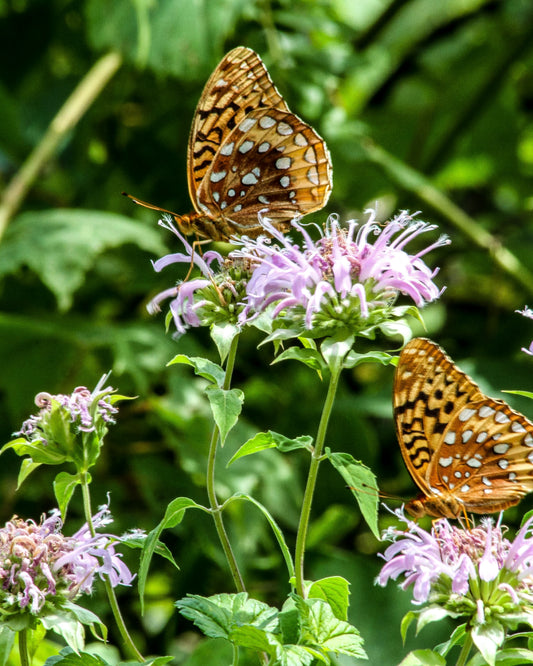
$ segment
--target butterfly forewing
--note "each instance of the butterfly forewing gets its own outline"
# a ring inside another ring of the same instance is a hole
[[[197,107],[190,133],[188,155],[188,169],[189,189],[192,201],[196,202],[196,191],[206,172],[228,134],[239,124],[250,111],[259,108],[276,108],[288,111],[287,105],[275,87],[262,61],[253,50],[243,47],[237,47],[227,54],[215,69],[205,86]]]
[[[431,515],[457,516],[461,506],[467,511],[486,513],[501,510],[518,502],[525,494],[533,489],[533,423],[501,401],[484,396],[477,385],[451,361],[441,348],[429,340],[418,338],[407,344],[400,357],[394,383],[394,408],[397,432],[403,457],[410,472],[423,494],[420,499]]]
[[[283,222],[321,208],[331,189],[331,178],[329,156],[322,140],[310,127],[291,113],[275,109],[258,109],[249,113],[246,117],[226,138],[205,174],[197,192],[198,207],[205,206],[220,218],[229,221],[234,233],[256,235],[262,231],[258,218],[259,211],[263,211],[268,218],[283,229]]]

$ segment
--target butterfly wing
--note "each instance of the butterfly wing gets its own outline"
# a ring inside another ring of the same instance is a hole
[[[205,86],[197,106],[189,138],[188,155],[188,182],[191,199],[196,207],[198,201],[197,190],[221,145],[228,135],[244,118],[251,111],[258,108],[275,108],[288,111],[287,105],[275,87],[260,57],[253,50],[243,47],[237,47],[228,53],[214,70]],[[205,210],[196,210],[203,214]]]
[[[467,403],[476,401],[483,398],[479,388],[467,375],[460,370],[438,345],[425,338],[415,338],[406,345],[401,353],[395,375],[393,397],[394,415],[399,445],[406,465],[412,477],[424,494],[428,496],[448,489],[438,479],[430,478],[431,464],[440,447],[443,435],[448,425],[458,411],[464,408]]]
[[[257,214],[264,210],[266,215],[276,226],[281,227],[296,216],[305,214],[321,208],[325,205],[331,190],[331,165],[328,151],[323,140],[312,128],[290,112],[272,108],[261,108],[250,111],[236,128],[224,140],[206,172],[197,192],[198,206],[204,211],[202,204],[220,220],[220,225],[228,224],[228,233],[247,234],[253,237],[262,231]]]
[[[484,396],[480,400],[468,403],[454,413],[443,434],[439,448],[432,460],[428,472],[430,488],[446,487],[464,506],[466,510],[479,513],[488,513],[502,510],[519,502],[525,494],[533,490],[533,423],[519,413],[513,410],[503,401]]]

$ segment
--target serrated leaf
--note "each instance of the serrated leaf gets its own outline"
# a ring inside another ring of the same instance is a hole
[[[58,655],[51,656],[45,663],[45,666],[106,666],[107,662],[98,655],[91,654],[84,652],[76,653],[70,648],[63,648]]]
[[[78,475],[73,475],[66,472],[59,472],[56,476],[53,482],[54,494],[57,500],[63,521],[66,515],[68,505],[77,485],[81,484],[81,481]]]
[[[364,642],[357,629],[352,625],[336,618],[329,604],[319,599],[307,599],[306,603],[310,610],[307,620],[307,627],[313,637],[316,647],[335,654],[344,654],[359,658],[366,658],[366,654],[362,646]]]
[[[221,446],[223,446],[227,436],[230,431],[235,425],[241,412],[244,399],[244,395],[242,391],[238,389],[231,389],[227,390],[210,386],[206,388],[206,394],[210,403],[215,422],[219,430],[220,436]]]
[[[317,598],[326,601],[332,610],[336,618],[340,620],[346,621],[349,602],[349,590],[350,584],[345,578],[338,576],[332,576],[313,582],[309,588],[308,593],[309,598]]]
[[[350,454],[340,453],[333,453],[328,450],[326,454],[331,463],[344,479],[358,503],[361,513],[375,536],[379,541],[380,537],[377,520],[378,514],[379,492],[375,476],[369,468],[359,461],[356,461]]]
[[[276,448],[283,452],[287,452],[303,448],[311,452],[313,439],[308,436],[302,436],[291,439],[273,431],[258,433],[242,445],[232,457],[226,466],[231,465],[235,460],[267,449]]]
[[[11,274],[26,266],[34,271],[55,296],[60,310],[65,312],[71,305],[74,294],[84,282],[87,272],[93,268],[98,255],[109,249],[131,243],[153,254],[165,254],[165,248],[157,230],[130,218],[106,212],[77,209],[49,209],[44,211],[23,213],[13,220],[7,230],[0,249],[0,276]],[[46,233],[36,233],[36,229],[46,229]]]
[[[164,529],[174,527],[182,521],[185,511],[189,508],[196,508],[208,511],[205,507],[196,503],[192,499],[184,497],[180,497],[169,503],[162,520],[147,536],[144,542],[140,560],[138,575],[138,587],[141,606],[141,613],[144,612],[144,594],[147,576],[151,560],[159,545],[159,537]]]
[[[280,649],[280,644],[275,635],[256,626],[249,625],[237,626],[230,631],[228,638],[231,642],[237,646],[253,650],[257,652],[265,652],[270,655],[274,655]]]
[[[207,359],[200,357],[190,357],[184,354],[178,354],[166,365],[170,366],[176,364],[184,364],[193,367],[196,375],[203,377],[216,386],[221,387],[223,386],[225,375],[223,368],[219,365]]]
[[[441,655],[429,649],[424,650],[417,650],[410,653],[401,661],[399,666],[446,666],[446,661]]]

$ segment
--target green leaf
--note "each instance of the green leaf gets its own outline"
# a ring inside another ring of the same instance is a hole
[[[222,364],[226,359],[230,350],[234,338],[239,334],[240,330],[236,325],[229,322],[226,322],[222,324],[213,324],[210,331],[211,336],[217,347]]]
[[[408,611],[404,616],[401,621],[400,630],[403,643],[405,644],[407,632],[409,627],[412,623],[418,616],[418,612],[414,611]]]
[[[0,666],[4,666],[7,661],[15,640],[16,633],[4,625],[0,624]]]
[[[61,472],[56,475],[53,483],[54,493],[58,503],[58,508],[60,509],[62,518],[64,519],[66,515],[68,505],[77,485],[81,484],[81,481],[78,475],[73,475],[66,472]]]
[[[497,621],[493,621],[482,624],[475,624],[472,629],[472,638],[475,645],[483,657],[490,666],[494,666],[498,650],[503,643],[505,638],[505,632],[501,624]]]
[[[238,626],[231,630],[227,638],[237,646],[253,650],[257,652],[265,652],[270,655],[276,654],[281,646],[279,641],[274,634],[256,626],[247,624],[243,626]]]
[[[319,352],[313,349],[304,348],[293,346],[287,349],[277,356],[272,362],[272,364],[287,360],[296,360],[313,369],[319,372],[322,372],[327,368],[322,357]]]
[[[25,438],[18,438],[5,444],[0,450],[0,454],[9,449],[13,449],[18,456],[30,455],[34,464],[48,464],[52,465],[61,464],[68,459],[63,450],[56,446],[50,443],[45,447],[42,442],[30,443]]]
[[[352,350],[348,354],[342,366],[347,369],[355,367],[360,364],[365,362],[378,363],[382,365],[387,365],[392,364],[392,359],[396,359],[397,357],[381,351],[372,351],[362,354],[357,353]]]
[[[429,649],[417,650],[410,653],[401,661],[399,666],[446,666],[446,661],[441,655]]]
[[[416,633],[418,634],[425,626],[433,622],[440,621],[447,617],[452,617],[455,615],[438,605],[431,605],[424,608],[418,613]]]
[[[70,648],[63,648],[58,655],[51,656],[45,663],[45,666],[104,666],[108,663],[98,655],[90,654],[85,652],[81,652],[77,654]]]
[[[352,348],[355,338],[353,334],[348,335],[344,335],[328,337],[323,342],[321,346],[321,354],[331,371],[334,372],[343,366],[344,362]]]
[[[466,625],[464,623],[456,627],[449,639],[445,642],[441,644],[436,647],[436,651],[443,656],[446,656],[451,649],[455,646],[462,643],[464,639],[466,632]]]
[[[242,391],[238,389],[232,389],[226,390],[209,386],[205,390],[210,403],[214,419],[220,433],[221,446],[223,446],[229,432],[235,425],[241,412],[244,399],[244,395]]]
[[[190,357],[184,354],[177,354],[172,360],[168,362],[168,366],[176,364],[184,364],[193,367],[196,375],[200,376],[206,379],[214,385],[218,387],[222,387],[224,382],[225,372],[221,366],[207,359],[200,357]]]
[[[362,646],[363,641],[357,629],[349,623],[337,619],[329,605],[320,599],[308,599],[304,601],[309,608],[306,626],[316,647],[335,654],[344,654],[359,658],[366,658],[366,654]]]
[[[198,504],[191,499],[184,497],[180,497],[169,503],[164,516],[162,520],[146,537],[141,555],[138,574],[138,587],[141,606],[141,613],[144,612],[144,592],[150,563],[154,553],[159,547],[159,537],[163,530],[174,527],[182,521],[185,511],[189,508],[196,508],[208,511],[206,508]]]
[[[287,452],[303,448],[312,451],[312,445],[313,439],[309,436],[302,436],[292,439],[272,431],[258,433],[242,445],[232,457],[226,466],[231,465],[235,460],[267,449],[276,448],[283,452]]]
[[[222,594],[214,595],[208,598],[197,595],[187,595],[187,597],[176,602],[176,606],[182,615],[193,622],[205,635],[214,638],[226,638],[230,640],[231,632],[236,628],[246,625],[250,625],[258,627],[265,631],[273,631],[277,626],[278,611],[264,603],[254,599],[250,599],[245,592],[233,594]]]
[[[165,254],[165,248],[156,229],[135,220],[111,213],[78,209],[48,209],[44,211],[23,213],[13,220],[7,230],[0,249],[0,277],[13,273],[26,266],[34,271],[55,296],[60,310],[65,311],[72,305],[73,294],[83,285],[87,273],[94,267],[97,256],[109,249],[131,243],[153,254]],[[46,229],[46,233],[37,232]]]
[[[507,393],[513,394],[533,399],[533,392],[521,390],[502,390],[502,392]]]
[[[359,461],[356,461],[350,454],[342,453],[333,453],[326,449],[327,457],[346,482],[357,501],[362,514],[369,527],[379,541],[380,537],[377,518],[378,514],[379,492],[376,481],[376,477],[369,468]]]
[[[19,473],[17,480],[17,490],[19,489],[26,478],[36,469],[43,464],[34,462],[31,458],[24,458],[21,462]]]
[[[289,580],[294,576],[294,564],[292,560],[291,552],[287,545],[282,531],[277,524],[270,512],[259,502],[253,497],[243,493],[236,493],[226,501],[225,505],[235,500],[244,500],[249,502],[258,507],[269,523],[279,545],[287,567]]]
[[[347,614],[349,603],[349,583],[345,578],[338,576],[332,576],[313,582],[309,588],[308,593],[309,598],[316,598],[324,600],[328,603],[337,619],[347,621]]]

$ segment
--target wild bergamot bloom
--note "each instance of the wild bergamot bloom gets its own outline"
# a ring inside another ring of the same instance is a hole
[[[533,319],[533,310],[527,306],[525,306],[523,310],[518,310],[514,311],[528,318]],[[533,356],[533,341],[529,344],[529,348],[522,348],[522,351],[528,354]]]
[[[75,600],[81,593],[92,593],[95,576],[107,576],[112,586],[132,584],[133,576],[114,549],[114,542],[120,540],[110,534],[97,534],[92,537],[87,524],[71,537],[62,535],[62,523],[59,510],[53,510],[48,518],[42,517],[39,523],[14,517],[0,530],[0,620],[9,624],[15,615],[26,614],[38,617],[50,614],[65,606],[65,602]],[[95,529],[110,523],[110,514],[106,504],[92,519]]]
[[[255,266],[247,287],[247,308],[240,317],[253,317],[269,306],[273,306],[272,318],[280,317],[303,330],[312,331],[319,335],[329,335],[339,328],[360,334],[368,333],[378,325],[399,314],[393,307],[400,293],[407,296],[419,307],[438,298],[442,292],[433,281],[439,269],[431,270],[425,263],[422,257],[435,248],[450,243],[449,239],[442,236],[435,242],[414,254],[409,254],[405,247],[422,234],[435,230],[436,226],[415,219],[405,211],[384,225],[376,223],[374,211],[367,211],[369,218],[364,225],[352,220],[342,226],[334,215],[328,219],[324,229],[319,229],[320,237],[315,242],[301,222],[293,221],[293,227],[302,237],[301,245],[297,244],[264,221],[265,227],[276,242],[263,235],[255,240],[241,239],[242,249],[237,253],[249,259]]]
[[[400,579],[402,589],[412,588],[413,602],[418,605],[427,604],[419,616],[435,619],[447,615],[455,618],[463,616],[477,646],[476,632],[489,632],[495,647],[502,644],[507,629],[516,627],[518,623],[526,623],[533,627],[533,516],[526,521],[512,541],[504,536],[505,527],[489,518],[483,518],[480,525],[467,529],[451,525],[446,519],[435,520],[429,533],[405,517],[401,509],[395,514],[408,525],[406,531],[393,527],[385,531],[384,538],[393,542],[386,550],[383,556],[386,561],[376,581],[383,586],[391,579]]]
[[[170,312],[179,335],[183,334],[190,327],[199,327],[225,323],[238,324],[238,316],[244,307],[245,287],[249,272],[249,262],[239,257],[224,257],[216,251],[208,251],[202,254],[198,247],[193,247],[179,231],[167,215],[158,224],[175,234],[183,244],[186,252],[167,255],[152,263],[157,273],[171,264],[184,263],[189,266],[195,265],[203,276],[181,282],[165,290],[152,299],[148,305],[148,311],[152,314],[159,311],[161,302],[170,298]]]

